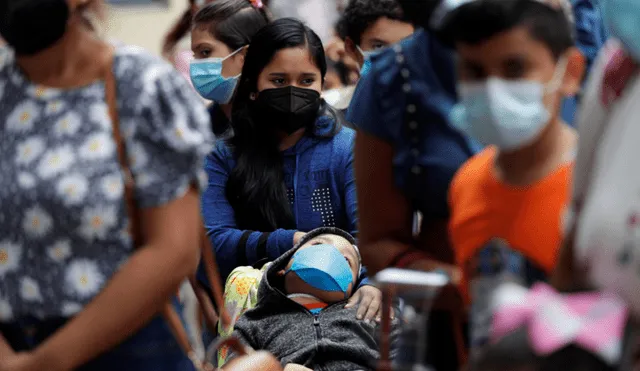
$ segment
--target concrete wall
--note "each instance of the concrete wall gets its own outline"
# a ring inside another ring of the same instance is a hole
[[[169,29],[174,23],[183,13],[186,9],[188,3],[187,0],[168,0],[169,6],[155,6],[151,5],[147,6],[111,6],[109,10],[108,31],[108,36],[128,44],[141,46],[153,53],[158,54],[161,52],[161,44],[164,36]],[[188,48],[188,40],[185,40],[185,44]]]

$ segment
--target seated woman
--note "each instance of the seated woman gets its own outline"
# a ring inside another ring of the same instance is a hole
[[[325,55],[322,44],[316,34],[297,20],[281,19],[267,26],[257,33],[247,51],[241,79],[233,104],[233,135],[224,141],[220,141],[207,159],[206,168],[209,178],[209,185],[203,196],[202,205],[206,228],[213,245],[224,280],[235,267],[248,266],[260,267],[292,249],[308,231],[322,226],[342,228],[355,235],[357,222],[355,188],[352,164],[353,130],[344,127],[337,113],[319,97],[326,71]],[[351,305],[362,301],[358,314],[369,319],[378,318],[381,293],[364,281],[351,299]],[[198,277],[206,283],[206,278],[202,270]]]
[[[334,228],[320,228],[310,232],[302,238],[298,246],[277,259],[268,269],[260,285],[257,306],[246,313],[236,324],[235,335],[245,344],[257,350],[266,350],[275,355],[287,369],[302,365],[311,369],[328,369],[337,371],[374,370],[376,361],[379,357],[377,326],[375,322],[359,320],[355,318],[356,307],[345,308],[344,304],[354,291],[361,266],[361,259],[353,237],[347,232]],[[394,326],[391,336],[391,344],[397,339],[398,327]],[[321,343],[322,353],[316,350]]]

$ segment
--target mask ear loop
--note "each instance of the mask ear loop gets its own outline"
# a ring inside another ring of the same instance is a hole
[[[565,55],[563,55],[558,62],[556,68],[552,77],[550,81],[545,85],[544,90],[545,94],[549,94],[557,92],[562,84],[565,76],[568,64],[568,57]]]
[[[239,48],[227,56],[223,58],[220,60],[221,66],[222,68],[222,63],[228,59],[234,56],[240,52],[241,51],[248,47],[248,45],[246,45]],[[239,78],[241,76],[241,72],[237,75],[226,78],[227,79]],[[217,59],[215,58],[210,58],[213,59]]]
[[[247,45],[243,46],[234,51],[230,54],[222,59],[222,61],[226,60],[232,57],[237,54],[241,51],[247,47]]]

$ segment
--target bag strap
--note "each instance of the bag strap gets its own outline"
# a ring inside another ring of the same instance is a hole
[[[127,212],[129,216],[129,228],[134,246],[139,247],[143,246],[143,237],[140,225],[140,217],[135,198],[135,181],[129,163],[125,143],[121,134],[117,103],[117,92],[116,81],[113,69],[114,56],[112,56],[106,68],[104,77],[106,102],[107,102],[112,123],[114,140],[116,144],[118,160],[124,177],[124,193]],[[212,288],[213,296],[221,315],[223,323],[230,323],[230,317],[224,306],[222,283],[213,252],[213,247],[203,227],[199,237],[203,263],[206,275]],[[199,370],[213,367],[198,360],[183,324],[172,303],[168,302],[163,309],[162,313],[178,343],[185,353],[194,363]],[[207,327],[214,333],[217,329],[218,316],[215,310],[206,290],[194,276],[188,278],[202,309]],[[199,224],[204,225],[201,219]]]

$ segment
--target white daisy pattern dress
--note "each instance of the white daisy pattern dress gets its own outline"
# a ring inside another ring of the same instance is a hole
[[[128,217],[124,200],[123,183],[102,81],[74,90],[51,89],[34,85],[25,78],[8,52],[0,50],[0,190],[0,322],[11,322],[25,316],[40,318],[66,318],[77,313],[102,290],[109,280],[132,253],[131,237],[127,232]],[[121,130],[128,152],[136,184],[136,197],[139,207],[153,207],[163,205],[184,195],[192,183],[204,188],[203,160],[211,149],[213,140],[208,113],[199,98],[184,79],[168,64],[131,47],[117,47],[114,64]]]

